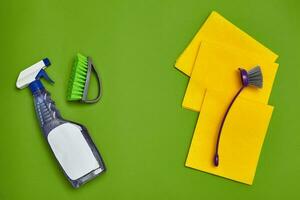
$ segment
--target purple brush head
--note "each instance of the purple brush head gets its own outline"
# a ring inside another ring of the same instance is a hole
[[[239,68],[241,76],[242,83],[244,87],[250,86],[259,87],[257,88],[262,88],[263,86],[263,78],[261,70],[262,69],[258,66],[257,66],[248,71],[244,69],[240,68]]]

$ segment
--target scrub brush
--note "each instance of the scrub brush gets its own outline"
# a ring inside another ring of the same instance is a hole
[[[230,109],[232,106],[234,102],[242,91],[243,91],[243,89],[249,86],[252,86],[258,88],[262,88],[263,86],[263,78],[261,70],[259,66],[258,66],[248,71],[244,69],[240,68],[239,69],[241,78],[242,86],[232,100],[228,107],[222,120],[218,135],[215,151],[214,160],[214,165],[217,166],[219,165],[219,158],[218,151],[220,139],[221,134],[223,126]]]
[[[79,53],[78,53],[75,59],[72,70],[71,75],[69,82],[67,94],[67,100],[70,101],[80,101],[84,103],[94,103],[98,102],[101,97],[102,92],[102,88],[101,80],[95,68],[92,60],[91,57],[87,57]],[[96,77],[98,88],[98,92],[97,96],[93,99],[88,99],[88,90],[90,81],[90,77],[92,72],[94,72]]]

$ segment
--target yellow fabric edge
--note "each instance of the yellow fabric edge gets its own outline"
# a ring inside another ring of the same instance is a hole
[[[278,57],[278,55],[266,47],[246,33],[237,27],[218,13],[215,11],[213,11],[196,34],[195,36],[176,61],[174,66],[185,74],[189,76],[191,75],[194,65],[199,46],[200,42],[202,41],[204,36],[202,34],[203,30],[205,29],[206,25],[212,22],[216,19],[223,21],[222,23],[224,23],[231,27],[234,31],[240,32],[241,36],[247,38],[247,40],[251,41],[251,43],[256,44],[258,49],[265,52],[265,57],[271,62],[275,62],[275,61]],[[222,42],[220,41],[219,41],[216,38],[216,42]],[[259,56],[262,56],[260,51]]]

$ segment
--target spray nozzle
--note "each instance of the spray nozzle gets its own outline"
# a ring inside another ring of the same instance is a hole
[[[44,78],[49,82],[52,84],[55,82],[48,76],[48,75],[44,69],[41,69],[37,76],[36,75],[36,80],[37,80],[43,77]]]
[[[54,81],[49,77],[45,71],[45,69],[51,65],[50,60],[47,58],[44,59],[27,68],[21,72],[20,73],[17,80],[16,85],[17,88],[22,89],[26,87],[31,83],[43,77],[44,78],[51,83],[54,83]]]

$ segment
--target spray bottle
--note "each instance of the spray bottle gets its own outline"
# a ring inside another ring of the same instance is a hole
[[[35,109],[42,132],[65,175],[74,188],[76,188],[90,180],[105,171],[105,167],[100,154],[92,140],[87,130],[83,125],[64,119],[57,109],[53,100],[51,99],[50,94],[44,87],[40,79],[44,78],[51,83],[55,83],[50,78],[44,70],[51,65],[49,59],[46,58],[42,60],[22,71],[19,75],[16,84],[17,88],[22,89],[28,86],[32,93],[34,100]]]

